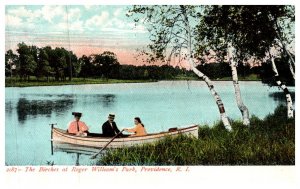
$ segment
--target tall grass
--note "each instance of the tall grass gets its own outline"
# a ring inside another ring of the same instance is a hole
[[[286,114],[286,108],[281,106],[276,109],[274,113],[262,120],[252,115],[250,127],[244,127],[240,121],[235,121],[232,123],[233,131],[229,132],[223,128],[222,123],[217,123],[212,127],[206,126],[199,126],[199,139],[192,138],[182,135],[173,138],[169,137],[156,143],[141,146],[137,146],[108,151],[105,155],[98,160],[97,165],[295,165],[295,123],[294,119],[287,119]]]

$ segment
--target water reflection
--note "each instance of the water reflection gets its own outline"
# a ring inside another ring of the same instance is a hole
[[[59,113],[64,112],[69,109],[72,108],[74,101],[75,100],[71,98],[67,99],[45,100],[29,100],[25,98],[20,98],[17,104],[17,113],[19,122],[23,123],[27,118],[27,116],[33,116],[42,115],[51,116],[51,113],[54,112]]]
[[[57,114],[65,113],[68,109],[69,110],[75,106],[75,101],[79,103],[83,103],[85,107],[88,106],[97,104],[101,104],[105,108],[109,108],[113,106],[116,102],[116,95],[112,94],[89,94],[91,95],[81,94],[78,95],[74,94],[70,95],[66,94],[44,94],[46,95],[40,94],[22,94],[17,103],[16,110],[17,108],[18,121],[22,123],[27,120],[27,116],[32,116],[43,115],[49,117],[51,116],[52,112],[54,112]],[[6,112],[9,113],[14,109],[11,103],[7,102],[6,105]]]
[[[24,98],[49,98],[47,99],[52,98],[56,99],[59,98],[74,98],[75,96],[75,94],[41,94],[27,93],[25,94],[21,94],[20,96]]]
[[[83,165],[88,165],[86,160],[88,159],[88,163],[90,161],[90,157],[96,153],[99,152],[99,149],[95,148],[82,146],[69,144],[65,143],[55,143],[53,146],[54,155],[58,152],[62,152],[68,155],[72,155],[72,159],[74,158],[75,160],[74,165],[78,166]]]
[[[11,114],[13,110],[13,104],[10,100],[9,102],[5,102],[5,112],[9,114]]]
[[[100,98],[101,103],[102,101],[103,107],[109,108],[107,107],[111,107],[113,106],[115,102],[116,96],[112,94],[104,94],[106,95],[101,95],[99,96]]]
[[[89,95],[77,95],[76,97],[82,101],[84,105],[97,104],[101,104],[104,108],[108,108],[113,107],[116,103],[116,95],[112,94],[91,94]]]
[[[273,92],[268,95],[275,101],[281,103],[285,103],[286,101],[286,97],[284,93],[285,92]],[[292,100],[293,100],[293,103],[295,103],[295,92],[290,92]]]

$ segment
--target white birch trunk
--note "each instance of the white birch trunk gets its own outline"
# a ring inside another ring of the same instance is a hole
[[[278,33],[277,32],[278,39],[279,37],[279,42],[282,49],[286,52],[289,57],[289,61],[288,62],[290,71],[292,75],[294,80],[295,80],[295,74],[294,69],[292,65],[293,63],[295,66],[295,62],[292,56],[288,50],[286,49],[285,45],[282,41]]]
[[[287,85],[282,84],[282,83],[279,78],[279,74],[275,63],[273,55],[272,56],[270,52],[271,59],[272,65],[272,69],[275,75],[275,79],[277,84],[284,92],[286,97],[287,107],[287,117],[289,118],[293,118],[294,116],[294,111],[292,99],[289,91],[287,87],[285,86]]]
[[[250,124],[249,113],[248,109],[244,104],[242,100],[241,93],[238,80],[237,68],[237,64],[234,60],[233,57],[234,50],[230,43],[228,50],[229,59],[229,63],[231,67],[233,84],[235,92],[235,96],[237,105],[242,115],[243,121],[243,125],[249,126]]]
[[[208,87],[211,93],[215,100],[219,110],[221,119],[223,124],[228,131],[231,131],[232,129],[228,118],[225,111],[224,105],[220,97],[214,88],[214,86],[211,80],[204,74],[196,68],[196,65],[193,59],[192,54],[192,50],[191,33],[188,18],[184,9],[183,7],[182,9],[183,16],[184,20],[184,24],[187,32],[187,39],[188,61],[194,73],[199,77],[204,80]]]
[[[280,35],[280,27],[278,25],[277,20],[276,22],[272,15],[270,15],[271,19],[273,19],[275,23],[276,33],[277,39],[278,37],[279,44],[284,51],[286,52],[289,57],[289,61],[290,59],[289,63],[288,61],[289,65],[290,71],[295,81],[295,73],[294,69],[292,65],[293,63],[295,66],[295,62],[291,54],[287,49],[285,44]]]
[[[295,74],[294,69],[291,63],[291,61],[288,62],[289,64],[290,71],[292,75],[294,80],[295,80]]]

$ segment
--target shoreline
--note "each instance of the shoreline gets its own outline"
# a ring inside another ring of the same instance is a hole
[[[163,81],[203,81],[195,78],[178,78],[162,80],[132,80],[112,79],[105,80],[101,79],[95,79],[89,78],[85,79],[81,78],[76,78],[72,80],[74,81],[49,81],[51,82],[43,81],[34,81],[36,80],[30,81],[19,81],[15,80],[14,79],[13,84],[12,81],[7,81],[8,79],[5,80],[5,88],[18,87],[22,88],[25,87],[33,87],[52,86],[56,86],[77,85],[81,85],[102,84],[115,84],[136,83],[149,83]],[[241,78],[239,81],[247,81],[251,82],[256,81],[262,81],[259,79],[245,79]],[[222,81],[232,81],[231,79],[225,78],[223,79],[218,79],[212,80],[213,82]]]
[[[52,82],[40,81],[28,81],[30,82],[24,81],[26,82],[22,81],[23,82],[17,81],[16,83],[12,84],[8,82],[5,82],[5,88],[9,88],[18,87],[22,88],[25,87],[34,87],[53,86],[58,86],[77,85],[82,85],[101,84],[115,84],[134,83],[144,83],[157,82],[159,81],[151,80],[123,80],[111,79],[107,80],[97,79],[98,80],[94,79],[89,80],[87,79],[88,80],[70,81],[56,81]]]

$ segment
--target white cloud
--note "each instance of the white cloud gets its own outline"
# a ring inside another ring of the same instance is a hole
[[[93,5],[84,5],[84,6],[86,10],[90,10],[91,9]]]
[[[67,13],[66,12],[63,8],[62,6],[51,6],[45,5],[47,6],[43,6],[42,11],[43,18],[49,22],[52,23],[52,19],[55,17],[63,16]]]
[[[37,18],[40,18],[41,14],[42,16],[42,11],[38,9],[38,10],[33,11],[25,8],[26,7],[22,6],[14,9],[9,9],[8,11],[8,15],[11,15],[24,19],[25,21],[32,22]]]
[[[133,29],[136,25],[134,22],[129,22],[131,23],[127,23],[127,25],[128,27]]]
[[[127,27],[133,30],[133,32],[140,33],[144,33],[148,32],[144,25],[140,24],[137,24],[133,22],[129,22],[131,23],[127,23]]]
[[[12,9],[8,10],[8,13],[13,15],[26,18],[26,17],[30,17],[34,14],[33,13],[31,10],[27,10],[24,6],[22,6],[15,9]]]
[[[104,26],[108,20],[109,16],[109,13],[106,11],[104,11],[100,14],[102,15],[98,15],[94,16],[91,18],[87,20],[86,21],[85,26],[89,28],[99,27],[100,26]]]
[[[5,20],[6,22],[6,26],[17,27],[21,25],[22,25],[22,19],[16,16],[8,15],[6,15]]]
[[[67,30],[68,26],[69,25],[65,22],[60,22],[62,23],[59,23],[55,26],[57,26],[56,29],[63,32]]]
[[[138,25],[132,29],[139,33],[146,33],[147,32],[146,28],[142,25]]]
[[[72,23],[71,22],[70,29],[70,30],[79,31],[83,31],[83,21],[77,21]]]
[[[81,10],[78,8],[72,8],[74,9],[69,9],[68,12],[69,13],[64,15],[64,20],[67,20],[67,16],[69,21],[74,21],[80,19],[81,15]]]
[[[119,8],[115,10],[113,14],[113,15],[117,17],[118,16],[122,13],[123,9],[124,8]]]
[[[69,30],[69,31],[73,31],[80,32],[84,31],[83,22],[84,21],[74,21],[76,22],[72,22],[68,24],[67,22],[62,22],[58,24],[57,25],[56,29],[62,32],[65,32]]]
[[[36,20],[34,19],[39,19],[42,15],[42,10],[39,9],[32,12],[34,13],[27,19],[29,23],[30,22],[34,22]]]
[[[112,18],[114,19],[110,19],[105,26],[106,27],[113,27],[120,28],[124,28],[126,23],[123,21],[117,18]]]

